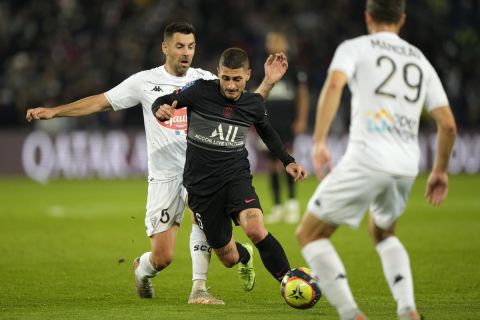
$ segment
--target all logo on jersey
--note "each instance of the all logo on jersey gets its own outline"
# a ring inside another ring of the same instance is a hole
[[[217,138],[223,141],[227,141],[234,142],[235,140],[236,135],[238,131],[238,127],[229,125],[227,126],[225,134],[224,135],[224,130],[222,124],[219,124],[217,128],[217,129],[214,130],[210,136],[210,138],[214,138],[219,137]]]
[[[223,152],[235,152],[244,147],[246,142],[249,127],[230,123],[220,122],[216,120],[205,118],[201,115],[191,110],[189,122],[188,137],[188,142],[207,149],[220,150]]]
[[[173,116],[167,121],[163,121],[163,122],[157,119],[157,121],[161,126],[166,128],[168,129],[175,130],[175,134],[178,135],[182,135],[186,134],[187,126],[187,109],[185,108],[181,108],[179,109],[175,109],[173,113]]]
[[[223,114],[225,118],[229,119],[233,118],[234,114],[234,108],[231,106],[225,106],[223,112]]]

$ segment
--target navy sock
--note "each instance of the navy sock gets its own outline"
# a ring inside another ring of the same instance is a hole
[[[287,271],[288,272],[290,269],[290,265],[287,257],[281,245],[274,236],[269,233],[263,240],[256,244],[256,246],[258,249],[263,263],[265,267],[272,275],[276,279],[280,282]]]
[[[275,205],[279,205],[281,203],[280,200],[280,187],[279,176],[277,172],[274,171],[270,173],[270,180],[273,196],[274,203]]]
[[[250,255],[248,251],[244,246],[237,242],[236,243],[237,250],[239,253],[239,262],[245,264],[249,261],[250,257]]]
[[[295,185],[294,178],[287,173],[286,175],[288,190],[288,195],[289,199],[294,199],[295,197]]]

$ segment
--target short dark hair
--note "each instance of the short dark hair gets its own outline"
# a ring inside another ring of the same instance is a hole
[[[224,66],[231,69],[237,69],[241,68],[248,69],[249,67],[249,61],[247,53],[243,49],[235,47],[232,47],[225,50],[221,55],[219,65]]]
[[[191,34],[195,35],[195,30],[192,24],[185,22],[173,22],[166,26],[164,30],[164,41],[171,38],[172,37],[174,33]]]
[[[405,0],[367,0],[366,5],[366,11],[369,12],[373,19],[377,22],[383,23],[394,24],[399,22],[402,15],[405,11]]]

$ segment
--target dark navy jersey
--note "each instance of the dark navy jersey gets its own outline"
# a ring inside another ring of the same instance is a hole
[[[244,92],[237,101],[228,100],[220,92],[219,80],[198,80],[174,93],[160,97],[152,104],[152,110],[154,114],[162,104],[171,104],[177,99],[177,108],[187,107],[187,118],[188,123],[186,161],[184,172],[184,184],[189,193],[199,195],[211,194],[233,179],[244,177],[250,177],[250,167],[246,146],[248,130],[253,125],[259,135],[271,151],[285,166],[295,161],[285,149],[278,135],[273,129],[267,119],[265,107],[262,96],[254,93]]]

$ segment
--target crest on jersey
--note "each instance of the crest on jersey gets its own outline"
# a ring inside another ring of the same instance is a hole
[[[234,114],[234,108],[231,106],[225,106],[223,112],[223,114],[225,118],[229,119],[233,118]]]
[[[179,90],[184,90],[194,85],[196,81],[197,80],[193,80],[188,82]]]

